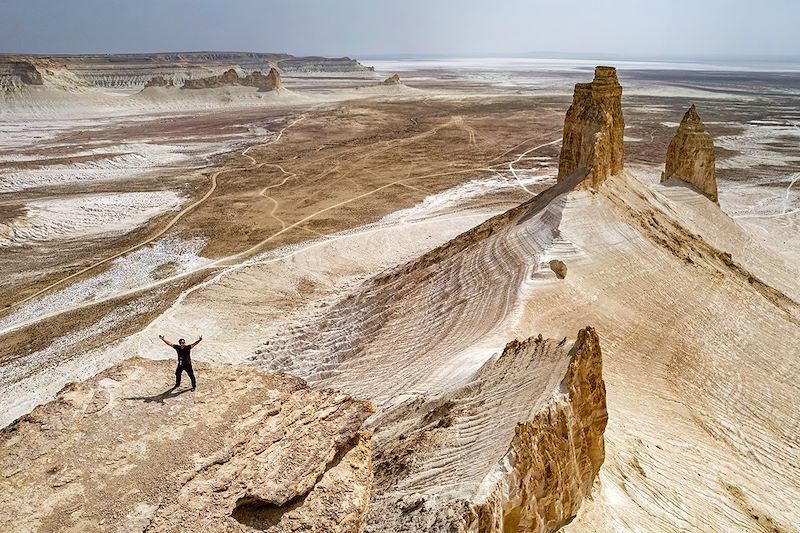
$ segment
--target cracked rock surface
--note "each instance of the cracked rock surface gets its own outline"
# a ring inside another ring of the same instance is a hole
[[[40,407],[2,431],[0,454],[0,531],[251,531],[359,531],[366,518],[372,482],[370,435],[358,429],[373,410],[370,404],[331,390],[310,390],[302,380],[281,374],[271,374],[249,367],[196,363],[199,388],[191,393],[186,386],[171,392],[174,368],[172,361],[151,361],[134,357],[85,382],[66,386],[54,401]]]

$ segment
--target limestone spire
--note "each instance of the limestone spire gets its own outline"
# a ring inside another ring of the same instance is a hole
[[[618,81],[615,67],[597,66],[592,83],[580,83],[575,85],[572,104],[566,114],[562,146],[559,163],[558,180],[562,180],[580,168],[588,171],[584,183],[591,187],[596,186],[604,182],[609,176],[619,174],[623,168],[623,143],[624,121],[621,105],[622,88]]]
[[[661,183],[674,178],[690,184],[712,201],[718,204],[718,199],[715,170],[715,159],[713,139],[707,132],[694,104],[686,112],[668,148],[665,169],[661,177]]]

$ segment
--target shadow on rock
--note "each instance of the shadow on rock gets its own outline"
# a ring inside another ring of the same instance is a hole
[[[143,401],[147,403],[154,402],[164,404],[167,399],[173,398],[185,393],[191,389],[185,389],[178,391],[173,388],[171,388],[166,391],[156,395],[148,396],[131,397],[123,398],[125,400],[134,400]]]

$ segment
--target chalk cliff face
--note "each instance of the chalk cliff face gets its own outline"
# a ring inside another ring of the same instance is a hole
[[[685,114],[668,148],[665,169],[661,177],[661,183],[674,178],[692,185],[713,202],[718,203],[718,199],[715,169],[715,157],[713,139],[707,131],[693,104]]]
[[[598,66],[595,70],[595,75],[592,83],[580,83],[575,86],[573,100],[565,119],[562,146],[559,163],[558,180],[562,180],[579,169],[586,169],[588,178],[584,181],[583,187],[595,187],[601,184],[611,175],[618,175],[623,170],[623,142],[624,122],[621,104],[622,88],[618,81],[615,67]]]
[[[12,64],[12,73],[16,74],[20,79],[22,83],[29,85],[43,85],[43,79],[41,73],[33,63],[25,61],[21,61]]]
[[[426,403],[414,402],[387,416],[394,420],[376,429],[375,494],[366,530],[373,532],[455,532],[550,531],[574,517],[584,498],[588,496],[604,458],[603,434],[607,419],[599,337],[591,327],[580,331],[574,344],[535,337],[509,343],[499,358],[490,360],[481,368],[470,385],[453,393],[428,399]]]
[[[185,388],[170,392],[174,363],[132,358],[84,383],[67,385],[55,399],[0,432],[0,531],[179,531],[323,531],[357,533],[366,519],[372,479],[370,435],[358,429],[373,410],[370,404],[330,390],[310,390],[301,379],[241,367],[215,364],[194,364],[200,387],[194,394]]]

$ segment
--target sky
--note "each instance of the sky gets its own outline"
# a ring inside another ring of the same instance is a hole
[[[800,40],[796,31],[800,20],[800,0],[546,0],[155,0],[0,0],[0,53],[61,54],[209,50],[277,52],[306,55],[369,57],[460,56],[598,57],[679,59],[710,57],[747,58],[797,58],[800,54]]]

